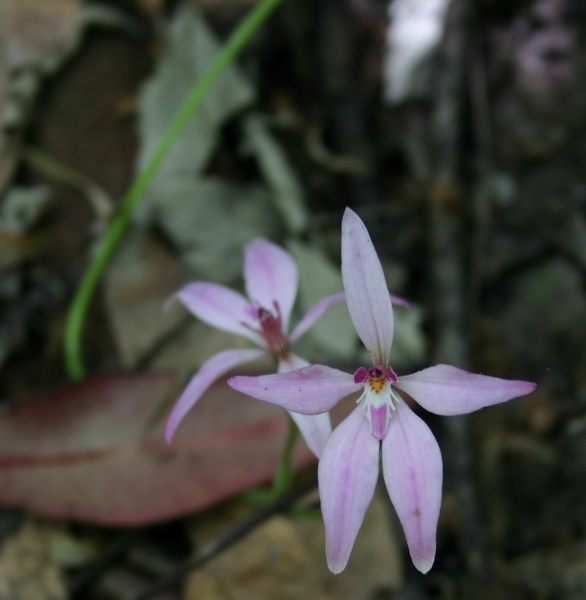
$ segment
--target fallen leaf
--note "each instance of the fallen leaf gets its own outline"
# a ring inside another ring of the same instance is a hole
[[[105,275],[104,282],[106,307],[121,365],[125,368],[130,368],[164,336],[177,326],[185,315],[179,311],[163,311],[164,304],[181,286],[179,265],[172,257],[167,249],[150,231],[135,228],[127,233],[111,262]]]
[[[152,155],[169,123],[189,93],[194,83],[202,77],[221,49],[220,43],[208,26],[198,10],[185,5],[177,11],[170,28],[167,44],[154,75],[144,86],[139,100],[139,133],[141,145],[138,161],[138,171],[142,170]],[[207,164],[218,142],[221,126],[236,113],[249,106],[254,97],[254,89],[233,64],[225,71],[216,84],[208,93],[197,111],[183,130],[157,174],[146,199],[148,203],[166,205],[166,184],[182,177],[189,177],[200,173]],[[140,210],[147,210],[147,205],[143,204]]]
[[[331,574],[326,564],[324,527],[320,518],[312,519],[287,515],[275,517],[253,531],[243,540],[191,575],[186,582],[183,599],[230,600],[234,598],[241,600],[295,600],[308,597],[314,600],[353,600],[361,598],[385,597],[398,588],[403,579],[403,560],[388,509],[388,500],[380,489],[367,512],[346,569],[338,575]],[[242,519],[235,519],[222,510],[218,524],[207,515],[195,519],[193,529],[196,546],[201,547],[204,538],[208,544]]]
[[[303,233],[307,228],[309,221],[309,214],[306,208],[302,189],[297,177],[283,150],[277,141],[271,134],[264,119],[259,114],[251,114],[243,120],[243,127],[249,149],[254,155],[265,180],[272,192],[272,196],[275,206],[290,233]]]
[[[164,442],[161,402],[166,395],[176,396],[168,376],[160,374],[122,374],[93,379],[28,403],[0,420],[0,504],[22,507],[39,514],[121,526],[138,525],[171,518],[202,509],[252,486],[268,481],[274,473],[287,428],[286,414],[278,408],[237,394],[223,382],[217,382],[182,423],[171,448]],[[308,450],[299,448],[294,461],[298,467],[312,459]]]
[[[242,274],[243,246],[257,237],[273,237],[273,233],[279,231],[278,219],[270,201],[267,191],[260,185],[238,185],[215,178],[196,179],[183,177],[167,183],[165,189],[165,205],[161,209],[158,219],[160,226],[179,249],[183,260],[200,278],[226,284],[231,282]]]

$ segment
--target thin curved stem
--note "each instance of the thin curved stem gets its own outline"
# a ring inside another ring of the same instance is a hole
[[[297,439],[299,431],[296,424],[288,414],[288,428],[287,437],[280,456],[272,486],[270,489],[254,489],[244,493],[243,497],[248,503],[265,505],[276,501],[287,493],[292,486],[294,473],[292,462],[295,443]]]
[[[205,73],[194,85],[184,102],[175,115],[143,170],[138,176],[124,198],[120,209],[111,223],[102,240],[75,293],[67,318],[65,333],[64,351],[66,368],[70,377],[75,380],[82,380],[86,373],[81,350],[81,338],[88,308],[103,273],[129,224],[131,216],[136,206],[145,193],[159,168],[167,156],[173,145],[210,90],[224,71],[234,60],[252,36],[283,0],[261,0],[243,20],[228,40]]]

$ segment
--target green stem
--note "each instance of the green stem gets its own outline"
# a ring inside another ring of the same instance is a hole
[[[252,36],[283,0],[261,0],[250,12],[233,33],[203,76],[196,82],[186,99],[175,115],[145,167],[136,179],[123,200],[121,207],[109,227],[102,240],[75,293],[67,318],[65,333],[65,363],[69,376],[76,381],[85,378],[85,370],[81,349],[81,339],[85,320],[89,305],[102,275],[129,224],[132,213],[177,139],[210,90],[224,71],[234,60]]]
[[[293,479],[292,456],[296,440],[298,436],[298,428],[292,419],[288,414],[288,429],[287,438],[281,454],[275,478],[273,489],[275,495],[275,499],[279,498],[287,492],[291,486]]]
[[[291,487],[293,480],[292,455],[298,434],[298,428],[292,419],[288,414],[288,431],[286,440],[280,457],[272,487],[269,489],[255,489],[244,493],[243,498],[248,502],[255,504],[268,504],[273,502],[284,496]]]

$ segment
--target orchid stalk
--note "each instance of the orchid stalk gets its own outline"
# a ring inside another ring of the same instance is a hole
[[[279,405],[294,413],[317,415],[327,412],[346,396],[359,392],[356,409],[329,435],[319,461],[318,476],[322,511],[326,535],[326,555],[330,570],[337,574],[344,569],[374,492],[379,474],[379,459],[381,455],[384,482],[403,528],[414,567],[425,574],[433,566],[436,550],[436,532],[441,502],[443,469],[439,446],[428,426],[405,402],[404,395],[408,395],[429,411],[441,415],[465,414],[530,393],[537,386],[532,382],[508,380],[470,373],[452,366],[440,364],[406,376],[398,376],[389,363],[394,327],[393,310],[381,264],[364,223],[352,210],[346,209],[342,224],[342,275],[349,313],[359,336],[373,359],[370,367],[360,366],[353,375],[324,365],[312,365],[292,372],[256,377],[237,376],[228,381],[233,388],[256,398]]]

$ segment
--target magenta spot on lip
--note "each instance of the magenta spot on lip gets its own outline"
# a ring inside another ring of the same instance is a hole
[[[397,382],[398,379],[396,374],[393,369],[389,366],[387,368],[386,374],[387,378],[388,378],[394,382]]]
[[[376,379],[380,379],[384,377],[385,373],[384,369],[380,366],[376,365],[369,369],[368,372],[369,376]]]
[[[357,383],[363,383],[367,381],[369,377],[369,373],[367,369],[365,367],[361,367],[359,368],[358,368],[354,375],[354,382]]]
[[[388,420],[388,405],[385,403],[378,407],[370,406],[370,414],[371,432],[374,437],[379,440],[383,440],[387,432]]]

